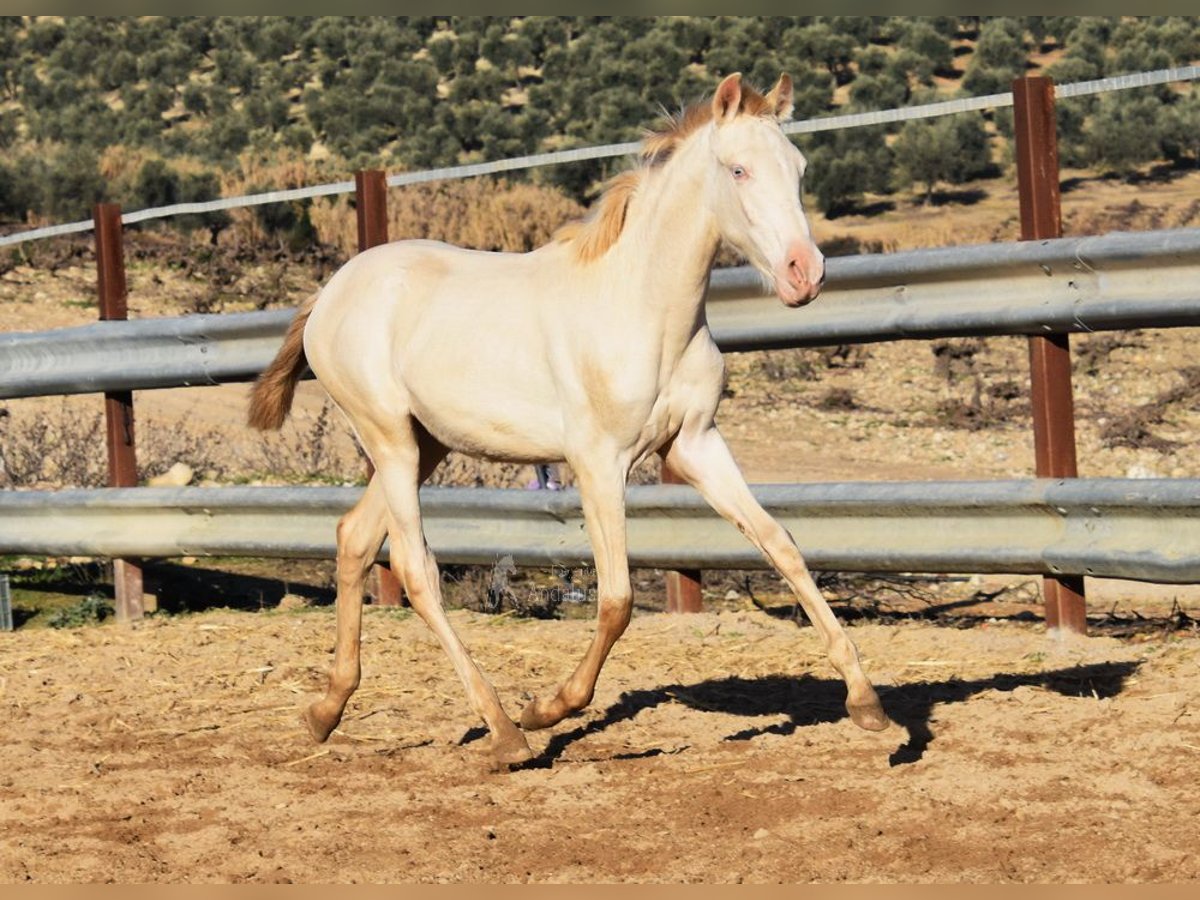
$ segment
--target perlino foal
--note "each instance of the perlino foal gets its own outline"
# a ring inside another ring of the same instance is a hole
[[[399,241],[363,252],[344,265],[292,321],[280,353],[254,386],[249,423],[261,429],[279,428],[290,408],[296,382],[308,365],[350,422],[376,469],[364,495],[337,528],[337,640],[327,694],[305,712],[316,740],[326,740],[359,682],[361,610],[366,574],[388,535],[391,561],[411,603],[448,653],[474,708],[492,732],[492,756],[503,766],[527,761],[531,752],[522,730],[550,727],[590,703],[603,662],[630,620],[632,595],[626,552],[624,493],[629,470],[655,452],[749,538],[787,580],[827,646],[831,661],[847,682],[849,717],[862,728],[879,731],[890,724],[854,648],[816,586],[791,536],[754,499],[714,422],[723,382],[723,361],[707,326],[704,305],[709,274],[718,245],[725,240],[748,258],[788,306],[799,307],[817,297],[824,279],[824,258],[813,243],[799,197],[806,161],[778,126],[793,110],[791,79],[785,74],[766,96],[749,89],[736,73],[724,79],[710,101],[688,109],[644,141],[639,168],[614,179],[588,220],[565,227],[551,244],[526,254],[476,252],[428,241]],[[443,613],[437,564],[425,541],[417,490],[451,449],[500,461],[569,463],[576,476],[598,577],[598,626],[578,667],[554,693],[531,701],[516,727]]]

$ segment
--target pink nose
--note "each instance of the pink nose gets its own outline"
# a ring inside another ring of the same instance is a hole
[[[825,258],[811,241],[800,240],[792,243],[785,258],[783,277],[779,282],[779,293],[782,300],[788,305],[793,307],[804,305],[817,297],[825,281]]]

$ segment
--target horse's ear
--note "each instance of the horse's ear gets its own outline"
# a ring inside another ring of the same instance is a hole
[[[767,95],[766,99],[776,118],[783,120],[791,118],[794,108],[794,95],[792,78],[787,73],[783,73],[776,84]]]
[[[741,83],[741,73],[733,73],[725,78],[717,88],[712,101],[713,117],[715,122],[720,123],[733,120],[739,112],[742,94]]]

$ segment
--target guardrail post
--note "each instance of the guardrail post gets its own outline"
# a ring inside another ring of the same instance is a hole
[[[356,209],[359,253],[388,241],[387,200],[386,174],[380,170],[364,170],[356,172]],[[373,567],[375,604],[383,606],[400,606],[405,605],[402,589],[398,579],[387,564],[378,563]],[[368,460],[367,471],[368,480],[374,475],[374,468]]]
[[[666,612],[685,613],[701,612],[703,608],[701,588],[702,584],[702,572],[696,568],[682,570],[668,570],[666,574],[666,591],[667,595]],[[685,481],[675,473],[664,460],[661,471],[661,482],[665,484],[681,484]]]
[[[120,205],[101,202],[94,207],[95,242],[98,279],[100,321],[127,320],[127,290],[123,251],[123,236]],[[137,473],[132,390],[105,392],[106,443],[108,467],[108,486],[113,487],[133,487],[137,485]],[[113,574],[116,618],[120,622],[133,622],[144,617],[142,568],[129,560],[113,559]]]
[[[1052,79],[1039,76],[1019,78],[1013,81],[1015,133],[1022,241],[1062,238],[1062,227],[1054,86]],[[1030,373],[1037,477],[1077,478],[1077,466],[1069,336],[1065,334],[1029,337]],[[1046,576],[1043,580],[1046,627],[1081,634],[1086,633],[1086,602],[1083,576]]]

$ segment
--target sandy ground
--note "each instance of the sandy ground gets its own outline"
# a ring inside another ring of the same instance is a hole
[[[1200,747],[1200,638],[1151,635],[1130,639],[1051,640],[1035,625],[994,620],[963,631],[913,622],[850,629],[897,725],[880,735],[858,731],[842,713],[843,690],[811,629],[755,609],[685,616],[639,615],[615,651],[590,711],[532,739],[537,765],[511,773],[489,772],[485,741],[447,661],[423,625],[408,612],[368,611],[364,683],[330,743],[317,748],[298,724],[299,707],[321,686],[333,636],[330,609],[291,612],[213,613],[148,621],[136,630],[114,626],[0,635],[0,708],[10,728],[0,751],[0,880],[12,881],[947,881],[1188,880],[1200,875],[1195,769]],[[563,676],[581,651],[591,626],[579,621],[540,622],[457,612],[451,616],[512,711]]]
[[[449,665],[424,626],[405,611],[368,610],[364,684],[330,744],[313,746],[297,713],[323,683],[334,632],[329,608],[152,617],[137,628],[27,629],[0,635],[0,710],[11,725],[0,756],[0,881],[1176,881],[1200,876],[1197,793],[1200,639],[1194,629],[1062,642],[1044,635],[1031,588],[1008,607],[991,600],[966,629],[901,616],[851,628],[897,726],[878,736],[856,730],[841,712],[843,690],[810,628],[752,607],[675,618],[645,611],[662,604],[651,586],[605,673],[591,711],[533,739],[537,764],[513,773],[490,772],[484,738]],[[721,423],[750,481],[1029,478],[1033,468],[1024,340],[1004,338],[976,342],[911,343],[731,356]],[[1073,338],[1080,474],[1091,477],[1199,477],[1200,405],[1192,365],[1194,329]],[[290,430],[270,444],[241,425],[246,386],[137,393],[139,452],[147,475],[186,460],[203,480],[349,480],[362,471],[343,429],[323,422],[321,390],[305,385]],[[532,621],[455,611],[451,615],[513,712],[570,671],[592,631],[590,621]],[[31,485],[67,470],[98,478],[92,442],[73,435],[97,415],[97,397],[4,402],[0,418],[11,463],[22,445]],[[842,235],[892,248],[1014,238],[1016,201],[1001,190],[968,207],[918,209],[900,226],[875,216],[815,223],[823,240]],[[1063,195],[1069,233],[1194,225],[1200,176],[1130,186],[1098,181]],[[0,330],[31,330],[93,321],[94,277],[87,259],[49,273],[23,266],[0,273]],[[191,310],[204,279],[130,260],[131,315],[138,317]],[[1092,618],[1120,602],[1121,614],[1166,616],[1175,600],[1196,619],[1198,589],[1089,581]],[[242,294],[306,295],[313,273],[258,271]],[[528,469],[446,467],[447,481],[517,484]],[[46,421],[65,424],[36,441],[21,437]],[[239,600],[216,589],[199,606]],[[1105,435],[1124,421],[1127,441]]]

